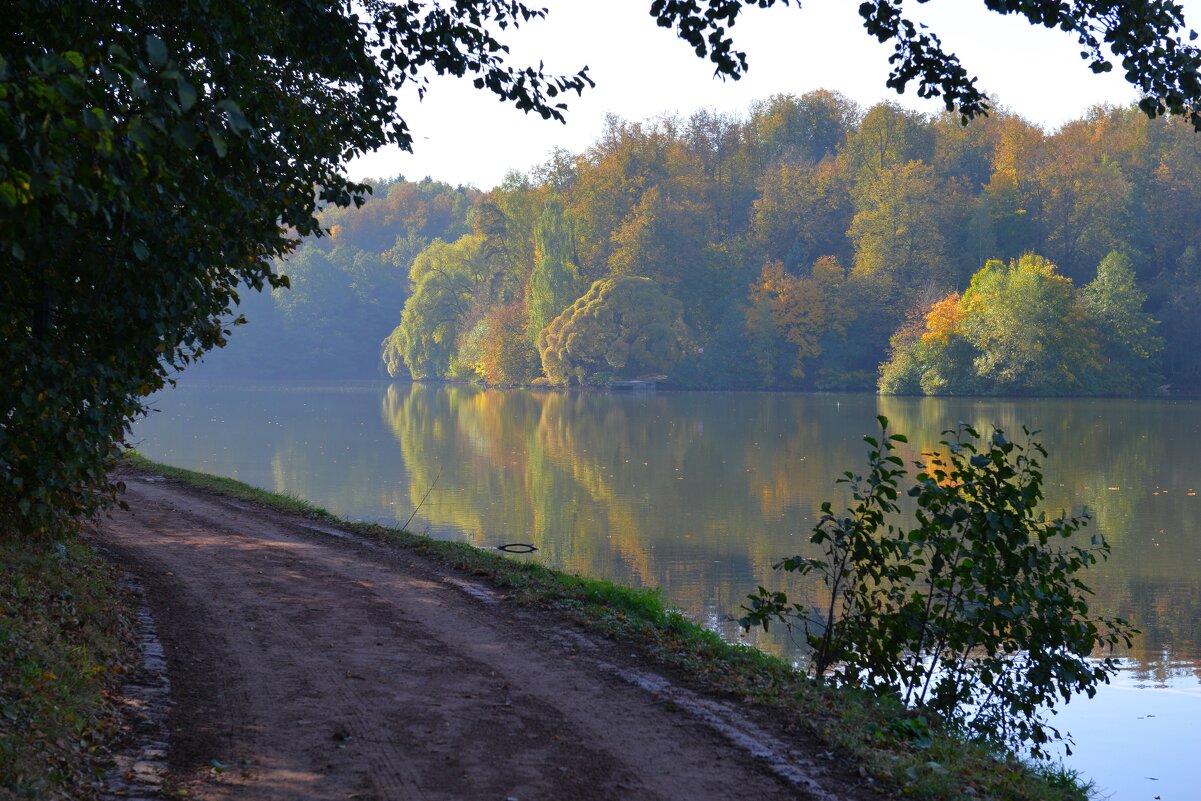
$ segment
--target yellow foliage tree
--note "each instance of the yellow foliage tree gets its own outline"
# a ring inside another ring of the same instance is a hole
[[[758,278],[750,287],[747,321],[748,333],[754,342],[764,342],[766,336],[778,335],[794,348],[794,364],[789,373],[799,379],[805,378],[805,361],[816,357],[821,354],[820,338],[826,329],[826,300],[820,283],[815,278],[802,278],[788,273],[781,262],[772,262],[764,265]],[[764,364],[765,374],[770,376],[774,372],[773,365]],[[765,352],[756,355],[759,359],[767,358]]]
[[[925,321],[926,329],[921,336],[922,342],[928,345],[943,347],[947,345],[953,337],[961,333],[960,327],[966,315],[960,304],[960,293],[952,292],[942,300],[937,302],[932,305],[926,315]]]
[[[855,271],[861,274],[887,276],[901,296],[911,298],[928,282],[941,283],[951,274],[951,263],[942,229],[946,214],[946,207],[932,168],[918,160],[880,169],[871,180],[861,183],[856,192],[856,213],[846,234],[855,245]]]

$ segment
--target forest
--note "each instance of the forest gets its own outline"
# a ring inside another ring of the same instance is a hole
[[[373,183],[373,196],[360,208],[328,208],[319,217],[328,236],[307,239],[280,268],[292,288],[242,293],[240,311],[249,321],[200,373],[321,378],[389,376],[506,385],[593,385],[651,374],[677,387],[881,391],[887,393],[1104,395],[1197,390],[1201,382],[1201,208],[1201,140],[1186,122],[1148,118],[1136,107],[1101,107],[1051,133],[1001,108],[964,126],[957,115],[923,115],[886,102],[864,109],[835,92],[821,91],[760,101],[739,117],[705,112],[632,123],[612,116],[595,144],[584,153],[555,152],[527,174],[513,172],[491,191],[401,178]]]

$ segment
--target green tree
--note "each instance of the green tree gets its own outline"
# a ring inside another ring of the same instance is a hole
[[[896,286],[890,276],[882,272],[873,273],[851,270],[849,274],[834,261],[820,260],[838,268],[825,273],[838,279],[825,282],[824,293],[830,299],[832,311],[826,317],[833,324],[822,338],[822,364],[818,371],[817,388],[827,390],[865,391],[875,386],[879,364],[885,357],[891,335],[904,315],[904,308],[896,301]]]
[[[1166,339],[1163,362],[1165,377],[1174,387],[1201,387],[1201,350],[1195,344],[1201,340],[1201,251],[1190,245],[1178,258],[1171,271],[1165,270],[1157,277],[1151,288],[1158,301],[1156,307],[1163,321],[1162,328]]]
[[[534,263],[530,276],[526,297],[528,312],[528,336],[535,342],[539,332],[581,294],[583,289],[578,266],[575,224],[559,199],[552,197],[546,204],[534,233],[535,246]]]
[[[987,183],[991,175],[993,155],[997,148],[1002,124],[1013,115],[1004,109],[996,109],[988,117],[965,127],[954,114],[941,114],[931,119],[931,132],[933,136],[933,153],[930,162],[942,180],[960,179],[975,190]]]
[[[478,307],[477,294],[486,290],[487,273],[482,250],[482,236],[468,235],[451,244],[436,240],[414,260],[410,275],[412,292],[402,311],[401,323],[382,343],[381,356],[390,375],[400,375],[405,366],[415,380],[449,377],[457,363],[459,337],[472,329],[472,313]]]
[[[1163,340],[1153,332],[1159,323],[1143,310],[1147,297],[1136,285],[1134,271],[1129,259],[1123,253],[1111,252],[1098,264],[1096,278],[1082,289],[1084,304],[1102,341],[1098,357],[1101,363],[1099,384],[1102,391],[1113,393],[1132,393],[1152,389],[1159,378],[1154,369],[1155,359],[1163,347]]]
[[[346,248],[339,248],[329,254],[307,243],[280,266],[280,272],[288,278],[289,286],[273,292],[278,317],[292,353],[304,360],[311,375],[322,375],[338,362],[364,355],[355,353],[358,340],[353,336],[359,301],[347,263],[353,258]],[[386,326],[382,331],[376,332],[376,341],[389,330]]]
[[[528,277],[536,258],[535,232],[544,202],[541,192],[531,184],[527,176],[511,170],[505,176],[502,184],[491,191],[475,208],[471,216],[473,232],[483,238],[483,255],[487,268],[490,295],[495,302],[508,303],[520,300],[528,290]]]
[[[744,320],[748,354],[756,369],[757,385],[770,388],[776,385],[782,359],[781,337],[771,305],[765,302],[757,302],[746,307]]]
[[[979,350],[974,362],[975,373],[1000,393],[1069,394],[1085,391],[1098,368],[1096,339],[1090,326],[1088,316],[1069,279],[1059,274],[1053,264],[1039,256],[1028,255],[1008,264],[992,260],[975,275],[961,302],[963,311],[962,327],[965,337]]]
[[[305,239],[293,254],[276,264],[276,269],[289,278],[290,287],[263,293],[240,291],[239,310],[249,321],[223,350],[207,354],[202,365],[193,368],[206,377],[367,378],[381,373],[377,343],[395,328],[409,289],[408,271],[415,257],[436,237],[451,242],[470,230],[467,220],[470,199],[480,194],[429,181],[411,182],[399,179],[373,184],[374,194],[359,208],[330,207],[318,213],[319,222],[330,229],[329,237]]]
[[[664,293],[648,277],[616,276],[595,282],[587,292],[547,326],[539,335],[538,348],[546,376],[554,384],[601,384],[613,377],[631,377],[650,372],[667,372],[682,357],[687,334],[682,317],[682,304]]]

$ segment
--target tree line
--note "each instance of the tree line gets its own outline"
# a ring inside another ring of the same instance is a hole
[[[762,100],[740,117],[705,112],[641,122],[611,118],[597,142],[584,153],[556,152],[528,174],[513,173],[490,191],[399,179],[375,185],[375,196],[359,209],[331,209],[321,218],[332,236],[307,241],[283,267],[293,288],[256,301],[240,357],[223,358],[229,368],[261,369],[266,346],[275,370],[304,375],[372,375],[379,363],[394,377],[479,380],[489,384],[588,384],[660,372],[681,386],[959,393],[1134,393],[1166,384],[1185,390],[1201,383],[1201,357],[1193,346],[1201,322],[1201,141],[1184,121],[1148,118],[1135,107],[1102,107],[1050,134],[1004,109],[964,126],[952,115],[928,116],[883,103],[864,110],[834,91]]]

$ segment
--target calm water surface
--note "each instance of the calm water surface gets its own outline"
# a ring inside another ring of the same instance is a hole
[[[873,396],[748,393],[559,393],[398,384],[208,384],[185,380],[152,402],[157,411],[134,428],[135,448],[154,460],[231,477],[268,489],[301,496],[344,517],[402,524],[420,503],[410,529],[486,547],[526,541],[540,548],[533,558],[558,568],[635,585],[661,587],[672,603],[733,639],[742,599],[758,585],[789,587],[769,567],[782,556],[803,551],[822,500],[842,501],[833,477],[865,462],[861,436],[872,431],[879,413],[910,438],[910,459],[937,443],[941,431],[961,420],[1018,434],[1023,425],[1037,430],[1050,455],[1045,469],[1049,509],[1087,507],[1114,548],[1109,562],[1091,574],[1097,612],[1129,618],[1144,632],[1124,658],[1125,670],[1094,699],[1067,704],[1055,722],[1075,735],[1076,746],[1068,764],[1095,780],[1103,797],[1173,801],[1201,799],[1196,765],[1201,751],[1201,482],[1201,402],[1190,400],[986,400],[878,398]],[[757,646],[785,655],[796,653],[788,639],[756,639]]]

